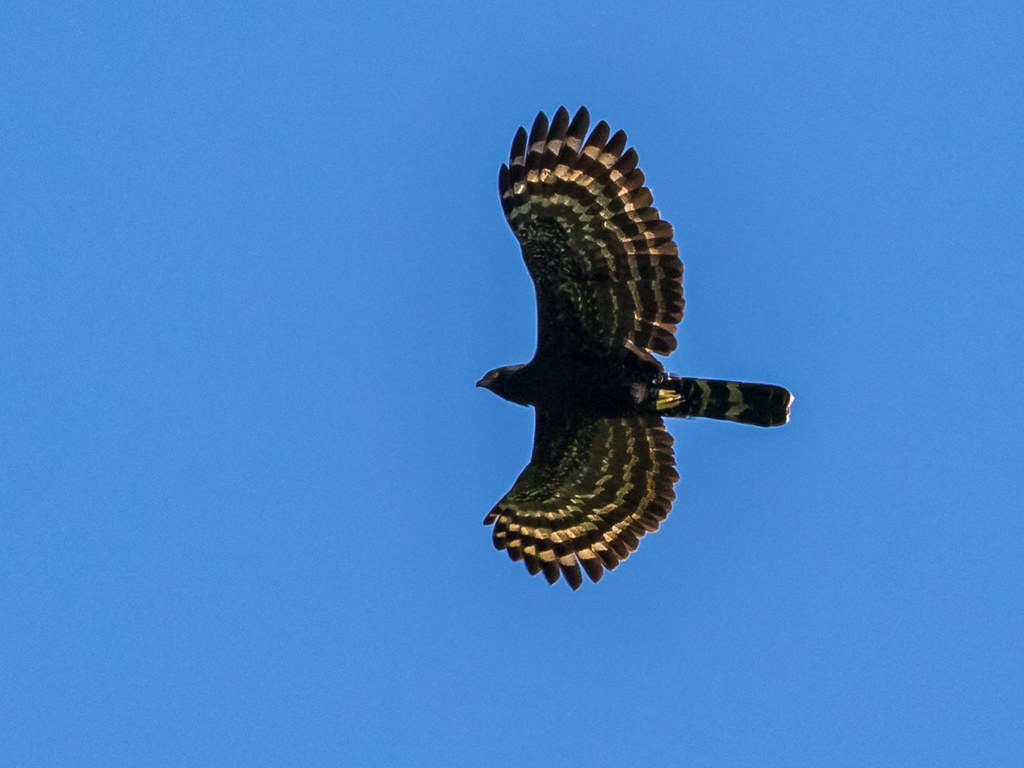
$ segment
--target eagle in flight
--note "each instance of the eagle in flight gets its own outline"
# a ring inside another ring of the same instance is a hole
[[[662,417],[706,417],[762,426],[786,424],[793,397],[788,390],[774,385],[679,377],[668,374],[654,355],[668,355],[676,348],[675,329],[683,315],[682,266],[670,223],[662,220],[623,131],[613,133],[602,120],[587,137],[590,116],[584,107],[571,119],[561,106],[550,123],[541,111],[528,134],[521,126],[513,139],[508,165],[500,168],[498,184],[503,212],[519,243],[535,287],[538,318],[538,346],[531,362],[491,370],[477,384],[508,400],[535,408],[535,433],[531,459],[510,490],[485,517],[484,525],[493,525],[493,545],[553,583],[563,576],[574,591],[582,584],[581,568],[594,583],[634,552],[643,534],[656,530],[669,513],[678,476],[674,465],[673,442]]]

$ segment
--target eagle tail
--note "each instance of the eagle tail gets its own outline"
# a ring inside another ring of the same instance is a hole
[[[677,377],[672,376],[657,384],[655,410],[663,416],[676,417],[703,417],[768,427],[788,423],[793,395],[783,387],[766,384]]]

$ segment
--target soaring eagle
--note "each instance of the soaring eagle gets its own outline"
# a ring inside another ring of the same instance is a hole
[[[678,475],[674,467],[673,442],[662,417],[706,417],[762,426],[786,424],[793,396],[784,388],[772,385],[669,376],[653,354],[668,355],[676,348],[675,329],[683,315],[682,266],[670,223],[661,219],[624,133],[599,122],[587,138],[590,114],[582,107],[571,120],[562,106],[550,122],[541,111],[528,134],[521,126],[512,143],[509,164],[499,171],[499,198],[535,286],[538,315],[538,343],[531,362],[491,370],[477,384],[510,401],[535,407],[535,433],[531,460],[509,491],[485,517],[484,525],[493,525],[493,543],[534,574],[542,572],[550,584],[562,575],[575,591],[582,583],[581,568],[595,582],[635,550],[644,533],[657,530],[670,511]]]

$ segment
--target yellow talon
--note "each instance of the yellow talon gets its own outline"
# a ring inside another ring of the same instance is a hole
[[[668,410],[676,407],[682,404],[683,398],[680,393],[664,389],[659,390],[655,406],[657,411]]]

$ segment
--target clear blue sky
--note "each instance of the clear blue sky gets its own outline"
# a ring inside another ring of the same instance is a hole
[[[967,3],[212,3],[4,3],[0,16],[0,766],[15,766],[952,765],[1020,765],[1024,759],[1024,395],[1024,7],[1018,2]],[[674,224],[686,269],[687,314],[668,368],[676,373],[783,383],[796,393],[792,424],[773,431],[698,420],[672,424],[681,476],[674,513],[622,568],[578,592],[547,584],[493,549],[482,519],[529,458],[533,414],[472,386],[486,369],[530,358],[535,336],[532,287],[497,202],[496,175],[517,126],[563,103],[628,131],[663,216]]]

